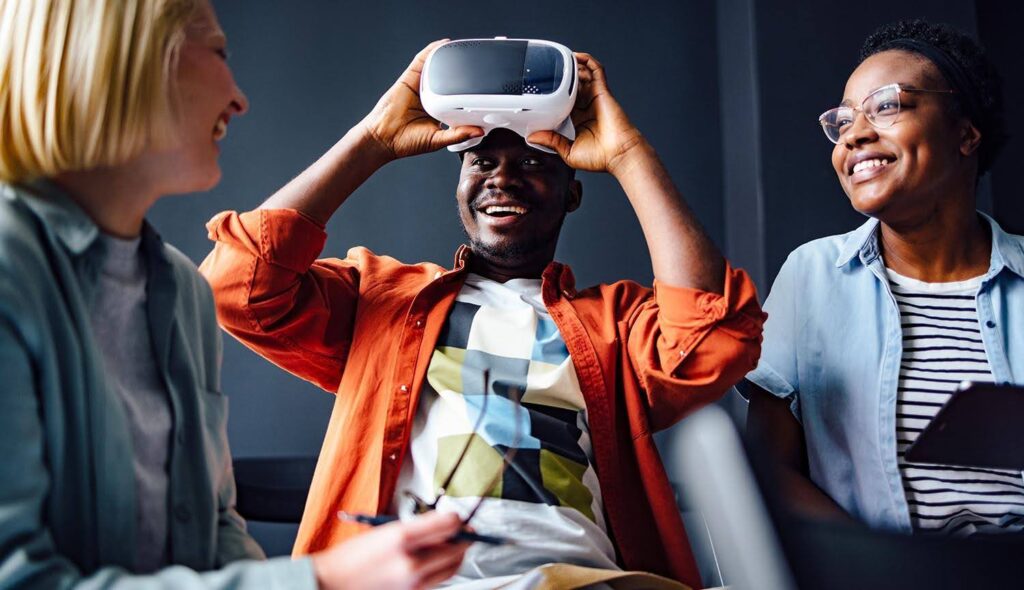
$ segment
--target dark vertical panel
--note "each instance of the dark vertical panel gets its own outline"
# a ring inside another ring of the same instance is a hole
[[[761,153],[756,148],[760,143],[760,113],[757,91],[757,71],[755,39],[754,0],[720,0],[717,4],[717,27],[718,35],[720,102],[723,115],[721,119],[724,217],[725,225],[725,249],[732,262],[748,270],[762,294],[767,290],[765,265],[764,236],[765,213],[761,181]]]
[[[1024,235],[1024,201],[1021,197],[1021,183],[1016,176],[1024,159],[1024,54],[1020,41],[1020,24],[1024,19],[1024,4],[994,0],[976,0],[978,31],[981,40],[1003,77],[1006,106],[1006,119],[1010,140],[990,173],[990,179],[995,217],[1005,230]]]

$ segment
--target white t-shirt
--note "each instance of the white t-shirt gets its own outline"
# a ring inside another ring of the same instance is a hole
[[[983,277],[958,282],[928,283],[906,277],[887,269],[892,292],[900,309],[903,338],[903,348],[897,396],[897,459],[914,529],[919,532],[964,536],[980,533],[1018,533],[1024,529],[1024,481],[1019,471],[908,463],[903,457],[907,450],[963,381],[992,382],[993,378],[982,338],[975,299]]]
[[[572,361],[563,340],[542,302],[540,279],[513,279],[502,284],[470,273],[456,300],[434,351],[412,429],[410,451],[403,464],[393,501],[400,514],[410,514],[413,503],[404,492],[411,492],[431,503],[466,447],[470,447],[437,508],[468,514],[482,496],[486,498],[470,523],[477,532],[514,539],[516,545],[496,546],[476,542],[470,549],[459,573],[446,584],[462,584],[482,579],[497,583],[501,577],[519,574],[548,563],[566,563],[617,570],[614,549],[606,530],[600,489],[594,465],[585,403]],[[486,582],[476,582],[472,588],[492,587]],[[509,464],[506,450],[516,448]]]

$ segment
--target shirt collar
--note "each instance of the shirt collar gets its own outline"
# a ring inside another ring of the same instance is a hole
[[[64,189],[49,179],[39,179],[15,186],[1,185],[4,190],[16,190],[17,195],[70,252],[73,256],[78,256],[88,251],[97,241],[100,235],[100,230],[93,220],[74,201]],[[149,252],[158,256],[162,255],[162,238],[149,222],[144,220],[141,233],[142,247]]]
[[[89,217],[71,198],[64,189],[47,179],[40,179],[18,186],[21,199],[44,224],[65,246],[74,255],[79,255],[89,249],[99,236],[99,228]]]
[[[992,239],[992,249],[989,273],[994,275],[1005,267],[1024,278],[1024,245],[1019,237],[1006,233],[995,220],[984,213],[978,212],[990,224]],[[855,256],[859,256],[863,264],[867,265],[879,256],[878,235],[879,220],[872,218],[849,234],[843,243],[835,263],[838,268],[849,263]]]
[[[569,267],[553,260],[547,266],[543,272],[541,277],[543,285],[556,290],[562,296],[570,298],[576,295],[574,275]],[[463,243],[456,251],[453,268],[449,273],[458,274],[465,271],[472,253],[471,247]]]
[[[992,234],[993,246],[989,272],[994,274],[1005,267],[1020,276],[1024,277],[1024,242],[1021,237],[1012,235],[1004,231],[996,221],[985,214],[981,213],[984,218],[990,222]]]

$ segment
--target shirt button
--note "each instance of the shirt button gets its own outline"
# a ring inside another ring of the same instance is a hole
[[[389,455],[389,460],[391,461],[395,461],[397,457],[395,453],[393,453]]]
[[[996,327],[996,323],[992,320],[988,320],[985,324],[987,328],[992,329]]]
[[[408,386],[404,384],[400,386],[399,389],[402,393],[407,393],[409,390]]]
[[[188,522],[192,517],[191,511],[185,504],[180,504],[176,506],[174,511],[174,515],[177,520],[183,523]]]
[[[421,319],[417,319],[414,324],[416,328],[422,328],[424,324],[424,323]]]
[[[679,356],[681,357],[685,357],[686,355],[686,351],[684,350],[680,350],[679,352]]]

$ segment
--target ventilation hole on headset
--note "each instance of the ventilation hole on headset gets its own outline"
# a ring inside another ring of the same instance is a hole
[[[482,44],[480,41],[458,41],[460,42],[455,42],[444,45],[439,50],[453,49],[462,48],[467,48],[476,47]]]

